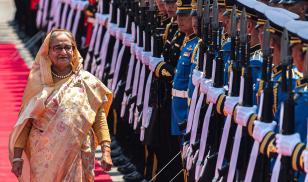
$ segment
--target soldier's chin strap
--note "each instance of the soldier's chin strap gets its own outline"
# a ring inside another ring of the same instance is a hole
[[[181,151],[180,151],[165,165],[154,177],[153,176],[149,182],[153,182],[156,178],[169,164],[177,157],[181,154]],[[177,177],[183,170],[183,169],[178,173],[177,172],[176,176],[173,177],[171,181],[174,180],[174,178]]]

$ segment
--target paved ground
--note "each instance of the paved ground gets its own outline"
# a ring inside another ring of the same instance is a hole
[[[15,10],[14,1],[12,0],[0,0],[0,5],[1,3],[0,10],[0,22],[5,22],[9,21],[13,19]]]

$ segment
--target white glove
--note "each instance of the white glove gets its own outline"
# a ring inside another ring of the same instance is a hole
[[[308,150],[304,150],[302,154],[303,155],[304,167],[305,172],[308,173]]]
[[[132,42],[133,42],[132,39],[132,35],[127,33],[123,33],[123,43],[126,47],[130,47]]]
[[[217,100],[218,100],[219,96],[225,92],[224,88],[220,88],[210,87],[209,88],[207,95],[207,101],[212,103],[215,104],[216,104]]]
[[[248,121],[251,115],[255,113],[256,113],[257,108],[258,107],[254,105],[253,107],[249,107],[239,106],[237,107],[236,116],[235,121],[236,119],[236,123],[242,126],[247,126]]]
[[[118,28],[116,32],[116,38],[120,40],[123,40],[123,33],[125,32],[125,28]]]
[[[210,86],[212,85],[212,80],[204,78],[202,78],[200,82],[200,91],[205,94],[207,94],[208,91]]]
[[[87,1],[79,1],[77,9],[81,11],[85,9],[89,4],[89,2]]]
[[[300,139],[300,135],[298,133],[294,133],[296,134],[288,135],[276,134],[276,143],[277,153],[278,153],[284,156],[291,156],[294,149],[297,144],[301,142]]]
[[[163,59],[161,58],[154,57],[150,57],[149,69],[153,72],[154,72],[156,67],[159,63],[163,61]]]
[[[239,97],[237,97],[227,96],[224,104],[224,111],[225,115],[233,115],[233,112],[235,107],[238,103],[239,101]]]
[[[196,69],[193,70],[192,81],[194,86],[199,86],[200,82],[202,78],[203,72],[199,71]]]
[[[143,47],[136,46],[136,47],[135,51],[136,49],[135,53],[136,51],[136,56],[137,60],[141,61],[142,57]]]
[[[113,23],[109,23],[108,26],[108,32],[111,34],[109,35],[115,36],[116,35],[117,25]]]
[[[146,65],[149,65],[150,59],[150,58],[152,54],[151,52],[142,52],[142,63]]]
[[[273,121],[270,123],[260,122],[262,121],[257,120],[254,122],[253,137],[256,141],[260,143],[262,141],[264,137],[268,132],[273,131],[277,124],[275,121]]]

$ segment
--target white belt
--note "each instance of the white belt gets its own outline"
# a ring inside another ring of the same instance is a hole
[[[186,91],[177,90],[173,88],[172,89],[172,96],[183,98],[188,98],[188,92]]]

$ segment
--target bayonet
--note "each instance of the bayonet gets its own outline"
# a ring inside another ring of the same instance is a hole
[[[210,0],[206,0],[205,3],[203,20],[204,24],[204,27],[202,28],[203,32],[202,33],[204,37],[203,38],[204,48],[202,49],[206,51],[206,55],[204,55],[204,59],[203,70],[205,73],[205,77],[209,79],[211,78],[212,74],[212,67],[213,51],[211,50],[210,41],[211,41],[209,28],[210,26]]]
[[[235,38],[237,34],[237,17],[236,6],[234,5],[232,9],[231,16],[231,25],[230,27],[231,37]]]
[[[247,61],[246,60],[248,55],[247,54],[247,42],[248,44],[247,37],[247,21],[246,12],[245,8],[243,8],[240,19],[240,46],[241,58],[241,62],[242,66],[246,67],[247,65],[246,66]]]
[[[204,25],[209,25],[210,21],[210,0],[205,0],[204,9],[204,16],[203,17],[204,21]]]
[[[264,27],[263,34],[263,40],[262,47],[263,57],[262,68],[261,79],[262,81],[259,86],[260,87],[259,90],[262,90],[264,86],[264,82],[268,81],[267,80],[267,76],[268,72],[267,67],[268,66],[269,56],[271,55],[270,42],[270,33],[269,29],[270,29],[269,21],[267,21]],[[270,77],[269,80],[271,79]]]
[[[287,65],[288,65],[290,61],[289,54],[290,56],[289,46],[289,42],[288,33],[286,29],[284,29],[281,39],[281,55],[280,53],[281,64],[286,66]]]
[[[199,67],[200,69],[202,65],[202,70],[205,74],[209,74],[206,72],[210,72],[207,67],[206,64],[208,64],[206,60],[205,52],[207,52],[208,47],[208,43],[209,37],[208,39],[209,33],[209,26],[210,22],[209,13],[210,0],[205,0],[204,3],[204,8],[202,17],[201,22],[201,27],[202,43],[199,50],[199,59],[198,64],[199,62]]]
[[[288,33],[286,29],[285,28],[282,34],[281,41],[280,59],[282,68],[282,76],[281,81],[282,87],[282,91],[287,92],[287,86],[286,73],[289,62],[289,43]]]
[[[266,57],[270,56],[271,52],[270,47],[270,30],[269,32],[270,26],[269,21],[267,21],[264,27],[263,38],[262,48],[263,56]]]
[[[304,79],[308,79],[308,52],[306,52],[306,59],[304,65],[304,69],[303,73],[304,75]]]
[[[241,44],[245,44],[247,41],[247,21],[246,12],[245,8],[243,8],[240,19],[240,42]]]
[[[219,13],[218,8],[218,1],[216,0],[214,0],[213,5],[213,14],[212,27],[215,31],[216,30],[219,28],[218,13]]]
[[[198,18],[200,18],[201,20],[202,16],[203,2],[203,0],[197,0],[197,14]]]

